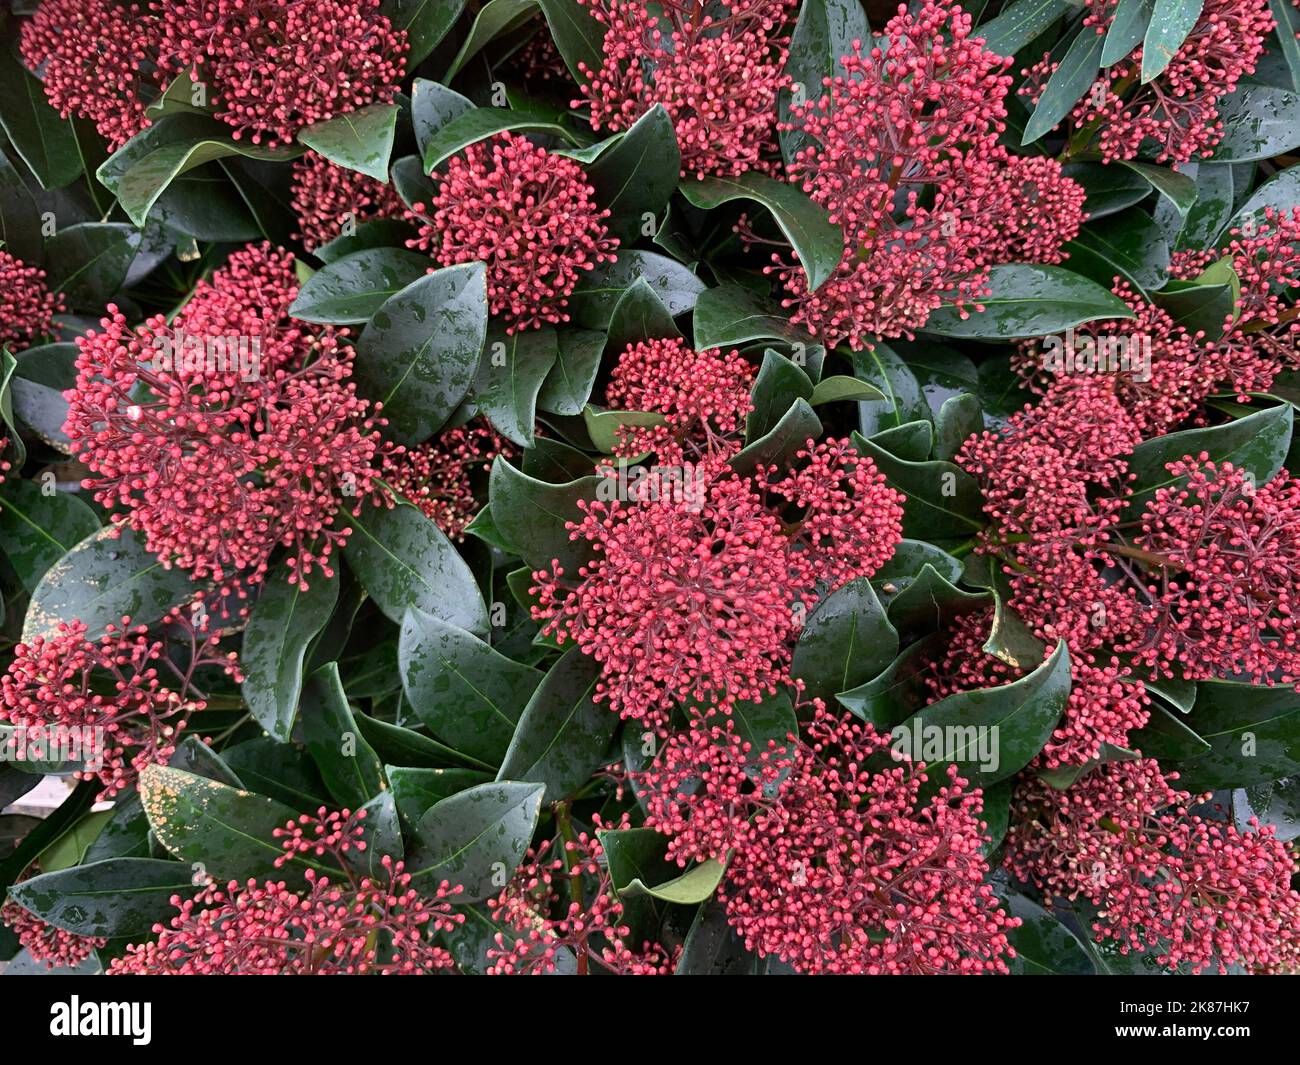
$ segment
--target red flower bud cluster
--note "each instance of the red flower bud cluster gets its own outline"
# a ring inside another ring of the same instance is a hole
[[[951,765],[946,784],[924,794],[925,765],[889,761],[890,738],[865,724],[835,716],[816,701],[803,739],[794,736],[759,753],[737,737],[731,727],[697,722],[688,733],[672,737],[642,781],[648,804],[647,825],[673,835],[669,853],[684,867],[690,859],[716,858],[727,863],[719,894],[730,922],[750,950],[778,957],[804,973],[828,974],[1000,973],[1014,955],[1006,934],[1019,923],[1004,913],[986,880],[981,790],[970,790]]]
[[[406,31],[394,29],[376,0],[153,0],[146,5],[105,0],[44,0],[22,27],[21,50],[26,65],[42,74],[47,98],[66,117],[74,114],[90,120],[114,150],[151,123],[145,107],[177,78],[188,76],[205,87],[204,99],[188,102],[215,107],[215,116],[234,128],[232,136],[271,146],[292,142],[301,128],[376,102],[391,102],[405,68]]]
[[[707,7],[691,0],[668,0],[652,5],[639,0],[579,0],[604,27],[602,64],[594,70],[581,63],[583,100],[574,101],[573,107],[589,104],[594,129],[625,130],[655,105],[662,105],[672,119],[682,157],[682,176],[735,175],[753,169],[766,169],[765,158],[774,152],[777,96],[791,81],[783,72],[790,40],[782,32],[796,0],[730,0]]]
[[[1100,941],[1116,941],[1122,950],[1152,951],[1161,963],[1173,967],[1186,964],[1195,972],[1240,964],[1258,972],[1294,965],[1300,957],[1300,894],[1289,886],[1298,865],[1287,847],[1275,837],[1274,829],[1252,819],[1246,832],[1229,822],[1188,812],[1194,797],[1172,786],[1177,774],[1163,775],[1154,759],[1103,763],[1066,790],[1056,790],[1034,776],[1023,776],[1013,798],[1013,824],[1008,835],[1007,865],[1020,879],[1033,882],[1052,899],[1086,899],[1099,908],[1093,930]]]
[[[465,920],[451,909],[459,890],[445,881],[416,890],[402,862],[383,855],[380,874],[353,871],[347,856],[364,851],[365,811],[319,812],[314,816],[302,816],[277,832],[285,851],[282,862],[298,856],[312,863],[323,858],[342,868],[345,875],[333,880],[313,867],[305,871],[306,889],[294,889],[283,881],[232,881],[223,888],[211,883],[191,899],[171,898],[179,912],[165,925],[154,925],[156,940],[132,946],[109,966],[109,975],[425,975],[453,968],[448,950],[430,941],[436,933],[452,930]]]
[[[489,309],[506,321],[509,333],[568,321],[567,302],[583,273],[613,259],[618,242],[603,222],[610,211],[596,207],[593,190],[576,162],[549,152],[512,133],[500,133],[489,141],[473,144],[447,162],[446,173],[433,175],[438,192],[429,206],[414,204],[413,212],[424,220],[419,235],[407,245],[430,253],[441,266],[480,261],[486,263]]]
[[[534,573],[539,604],[533,613],[561,643],[571,640],[603,665],[596,697],[624,716],[659,720],[676,702],[698,700],[725,711],[737,700],[762,700],[787,682],[791,650],[806,615],[821,593],[858,576],[869,576],[890,557],[901,535],[901,496],[886,485],[870,459],[859,455],[846,441],[808,441],[785,474],[761,466],[752,477],[737,477],[719,457],[683,469],[656,467],[627,498],[579,502],[585,517],[569,525],[572,539],[589,542],[595,557],[570,577],[559,563]]]
[[[844,231],[846,248],[837,271],[814,292],[800,266],[777,255],[769,271],[779,275],[789,294],[782,306],[793,309],[792,319],[832,345],[845,340],[857,348],[876,336],[912,336],[941,305],[978,309],[991,265],[1025,259],[1059,263],[1062,244],[1074,237],[1083,220],[1084,190],[1048,158],[1015,159],[997,140],[1005,128],[1006,61],[986,50],[972,31],[971,17],[956,7],[929,2],[913,15],[901,6],[877,45],[855,42],[855,53],[840,58],[841,73],[826,81],[826,94],[792,110],[792,126],[810,140],[790,164],[790,173]]]
[[[65,394],[70,404],[65,428],[78,456],[95,475],[84,482],[98,501],[143,535],[149,550],[169,565],[181,566],[198,579],[262,581],[276,547],[288,547],[292,581],[302,584],[316,567],[329,576],[331,554],[350,534],[339,515],[373,491],[380,448],[375,407],[358,397],[351,377],[352,350],[340,342],[345,333],[306,325],[286,313],[297,293],[292,254],[263,245],[240,250],[206,282],[170,324],[160,315],[132,330],[113,305],[100,328],[78,339],[77,384]]]
[[[293,164],[292,206],[298,221],[298,237],[309,250],[314,250],[365,222],[379,219],[404,217],[406,208],[392,186],[336,164],[314,152],[309,152]]]
[[[1149,81],[1141,78],[1143,50],[1140,46],[1123,59],[1105,68],[1093,88],[1076,104],[1068,120],[1079,149],[1089,146],[1094,136],[1103,162],[1136,157],[1144,142],[1157,144],[1156,162],[1186,163],[1199,156],[1210,157],[1223,132],[1217,103],[1236,89],[1241,78],[1252,73],[1275,24],[1266,0],[1204,0],[1196,23],[1161,74]],[[1027,81],[1020,91],[1036,103],[1058,65],[1047,55],[1025,73]],[[1089,14],[1082,32],[1107,33],[1120,0],[1088,0]]]
[[[45,271],[25,263],[6,251],[0,250],[0,345],[6,345],[16,351],[28,346],[36,339],[52,332],[54,316],[66,310],[62,295],[48,291]]]
[[[132,626],[126,617],[97,640],[87,639],[84,623],[61,624],[55,636],[38,636],[14,648],[14,657],[0,683],[0,722],[27,731],[26,741],[73,747],[73,739],[86,765],[73,775],[83,779],[98,779],[103,786],[100,797],[106,799],[134,786],[140,771],[149,764],[167,764],[191,714],[204,708],[206,701],[196,686],[196,672],[210,666],[240,680],[235,653],[220,654],[217,636],[206,633],[206,625],[193,622],[177,608],[164,621],[162,636],[151,638],[147,625]],[[168,640],[178,640],[186,651],[179,664],[169,652]]]
[[[444,430],[432,440],[409,449],[397,448],[385,454],[381,471],[382,480],[396,493],[417,507],[438,526],[449,539],[460,541],[481,506],[476,495],[476,479],[489,469],[497,456],[513,457],[517,448],[493,429],[486,419],[479,419],[466,425]]]
[[[630,944],[631,928],[624,922],[624,907],[613,887],[601,833],[628,829],[626,816],[618,823],[604,826],[597,815],[592,832],[573,832],[571,838],[558,837],[531,849],[502,894],[487,903],[494,919],[509,926],[512,934],[496,933],[494,947],[488,947],[489,975],[546,975],[572,963],[577,974],[602,971],[623,975],[667,975],[673,971],[677,952],[669,952],[657,943]]]

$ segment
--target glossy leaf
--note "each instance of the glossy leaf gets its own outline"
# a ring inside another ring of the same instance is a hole
[[[793,186],[754,171],[750,171],[738,178],[714,177],[682,182],[681,191],[688,201],[706,210],[738,199],[752,201],[767,209],[794,250],[807,277],[809,289],[815,291],[832,275],[843,255],[844,244],[841,229],[830,221],[827,211]]]
[[[1050,657],[1031,674],[1004,686],[958,692],[922,709],[893,730],[894,750],[920,754],[927,764],[927,773],[932,781],[943,781],[948,764],[957,764],[960,774],[977,787],[1007,779],[1030,762],[1050,738],[1064,710],[1070,691],[1070,661],[1064,643],[1060,643]],[[942,757],[930,758],[925,749],[936,729],[944,730]]]
[[[60,623],[79,620],[87,626],[87,637],[93,640],[104,634],[107,624],[118,624],[125,615],[138,624],[149,624],[162,618],[171,608],[190,600],[196,589],[188,574],[176,566],[167,570],[155,556],[146,550],[140,537],[127,527],[118,532],[112,526],[99,529],[73,547],[66,555],[47,570],[31,595],[22,635],[26,642],[37,636],[54,636]]]
[[[574,646],[544,676],[521,715],[498,774],[498,780],[521,780],[545,785],[545,802],[555,802],[565,798],[588,780],[592,772],[604,763],[620,718],[604,703],[596,703],[593,698],[600,671],[599,663]]]
[[[372,316],[358,339],[354,374],[360,394],[382,403],[390,435],[400,443],[421,443],[442,426],[471,388],[486,335],[488,312],[484,266],[478,263],[444,268],[422,277],[386,300]]]
[[[428,892],[442,880],[464,887],[457,903],[478,901],[497,895],[524,856],[536,825],[544,789],[543,785],[509,781],[498,781],[469,788],[436,803],[420,820],[417,831],[419,846],[410,864],[415,887]]]
[[[805,681],[807,695],[829,701],[838,693],[854,688],[880,673],[897,656],[899,637],[878,599],[868,579],[858,578],[840,587],[820,603],[808,618],[795,646],[791,668],[793,675]]]
[[[408,609],[415,608],[473,632],[487,632],[487,611],[472,573],[458,552],[437,526],[415,507],[404,503],[391,507],[369,504],[348,520],[353,530],[344,552],[349,566],[386,616],[399,624]]]
[[[524,710],[544,675],[537,670],[506,658],[470,632],[412,609],[403,619],[399,649],[401,680],[413,710],[429,731],[454,748],[492,765],[500,764]]]
[[[303,686],[300,712],[303,736],[308,748],[335,803],[344,808],[356,809],[365,805],[386,787],[381,759],[362,735],[344,692],[337,663],[328,663],[309,676]]]
[[[988,284],[991,293],[978,301],[984,311],[971,311],[964,320],[954,308],[944,307],[932,313],[925,327],[925,332],[945,336],[984,339],[1016,339],[1050,334],[1094,320],[1133,318],[1133,313],[1123,302],[1097,283],[1060,267],[1024,264],[996,265],[990,270]]]
[[[337,165],[382,182],[387,181],[399,109],[396,104],[374,103],[307,126],[298,133],[299,141]]]
[[[425,275],[430,264],[426,256],[400,248],[381,247],[356,251],[327,264],[303,284],[289,310],[290,314],[304,321],[329,324],[347,324],[367,322],[392,297]]]

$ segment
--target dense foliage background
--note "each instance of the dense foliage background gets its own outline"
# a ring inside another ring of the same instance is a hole
[[[1294,971],[1300,915],[1292,841],[1300,832],[1300,485],[1292,479],[1300,262],[1300,17],[1289,0],[1065,0],[880,5],[849,0],[139,0],[13,0],[0,57],[0,331],[2,375],[0,802],[10,805],[50,772],[77,782],[49,816],[0,815],[0,954],[16,972],[68,966],[116,972],[813,973]]]

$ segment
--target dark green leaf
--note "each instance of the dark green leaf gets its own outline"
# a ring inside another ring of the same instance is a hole
[[[29,264],[40,265],[44,256],[44,240],[41,230],[41,218],[35,199],[15,168],[4,155],[0,152],[0,236],[4,249]]]
[[[71,441],[63,431],[69,405],[63,393],[75,387],[77,377],[76,362],[78,350],[74,343],[54,343],[26,349],[18,358],[17,366],[11,381],[12,409],[18,419],[52,448],[71,454]]]
[[[935,419],[935,437],[933,453],[935,458],[946,461],[952,461],[968,438],[984,428],[983,411],[978,397],[969,392],[946,399]]]
[[[591,396],[606,340],[605,334],[594,330],[576,329],[562,329],[557,336],[557,355],[555,363],[547,375],[537,396],[537,408],[543,411],[563,416],[579,415]]]
[[[592,16],[590,7],[573,0],[538,0],[545,15],[553,40],[573,78],[581,84],[588,80],[590,75],[583,75],[580,65],[588,72],[599,71],[604,60],[603,45],[606,27]]]
[[[1092,222],[1139,203],[1150,195],[1151,187],[1149,182],[1138,173],[1119,166],[1111,166],[1093,162],[1068,163],[1063,169],[1063,173],[1084,187],[1086,195],[1085,208]]]
[[[1154,0],[1118,0],[1106,38],[1101,60],[1103,66],[1110,66],[1129,55],[1145,36],[1150,22]]]
[[[681,191],[688,201],[700,208],[710,209],[738,199],[749,200],[767,208],[797,255],[800,264],[807,275],[809,290],[816,290],[830,277],[840,263],[844,249],[843,235],[839,227],[830,221],[827,211],[793,186],[754,171],[750,171],[739,177],[713,177],[683,181]]]
[[[837,701],[849,711],[882,731],[890,729],[910,716],[929,696],[923,681],[931,660],[939,650],[935,645],[938,637],[929,637],[910,646],[879,676],[852,690],[837,694]]]
[[[467,98],[444,85],[422,78],[416,78],[413,85],[411,110],[413,129],[418,149],[421,155],[434,134],[454,118],[473,109],[475,105]],[[532,0],[523,0],[526,4]]]
[[[1174,246],[1178,249],[1210,247],[1233,213],[1234,195],[1233,168],[1231,164],[1201,163],[1185,164],[1181,171],[1195,178],[1198,197],[1184,219],[1178,219],[1176,211],[1165,200],[1156,205],[1156,220],[1168,222],[1171,230],[1176,222],[1177,233],[1174,238]]]
[[[972,593],[958,588],[927,562],[913,580],[889,602],[888,618],[906,643],[931,633],[948,629],[959,617],[985,609],[988,605],[988,597],[981,593]]]
[[[387,181],[399,108],[397,104],[376,103],[312,124],[299,131],[298,138],[300,142],[336,164],[382,182]]]
[[[406,249],[383,247],[356,251],[329,263],[312,275],[301,287],[288,312],[293,316],[307,322],[331,324],[347,324],[367,322],[392,297],[425,275],[430,265],[428,257]]]
[[[299,148],[263,148],[227,137],[217,139],[201,136],[164,144],[134,162],[121,178],[116,191],[121,207],[136,226],[142,226],[161,197],[179,177],[208,163],[233,156],[272,162],[291,160],[303,153]],[[379,177],[382,181],[387,175],[386,168]]]
[[[470,769],[401,767],[388,765],[385,770],[399,814],[412,825],[416,825],[428,809],[443,799],[474,786],[492,782],[492,776],[487,773]]]
[[[1017,957],[1010,963],[1012,975],[1093,975],[1094,967],[1087,952],[1073,932],[1037,904],[1020,894],[1011,894],[1006,898],[1007,910],[1011,916],[1020,919],[1020,925],[1007,933]]]
[[[697,298],[705,289],[703,282],[685,266],[661,254],[633,249],[619,252],[616,262],[601,264],[585,274],[578,284],[570,300],[570,310],[576,323],[593,329],[608,330],[616,306],[626,290],[638,279],[643,279],[660,299],[670,316],[675,317],[694,308]]]
[[[720,903],[706,902],[699,910],[688,934],[676,970],[676,975],[760,975],[765,963],[748,951],[728,921],[725,909]]]
[[[873,435],[871,441],[896,457],[906,461],[921,462],[930,458],[935,439],[934,426],[927,420],[918,420],[884,430]]]
[[[643,236],[651,236],[657,228],[654,221],[662,216],[669,198],[676,187],[681,166],[680,153],[672,123],[662,105],[656,104],[642,116],[607,150],[588,168],[587,177],[596,194],[596,203],[610,212],[606,225],[626,245]]]
[[[406,66],[408,70],[415,68],[436,48],[458,19],[465,6],[465,0],[384,0],[381,9],[396,30],[405,30],[408,43]]]
[[[489,0],[477,13],[469,32],[443,78],[444,81],[451,81],[467,62],[481,51],[490,42],[528,21],[537,10],[536,0]]]
[[[1284,0],[1269,0],[1269,8],[1277,27],[1276,34],[1280,48],[1290,73],[1290,88],[1300,91],[1300,41],[1297,41],[1297,32],[1300,32],[1300,22],[1294,5]]]
[[[913,369],[902,359],[894,348],[882,342],[853,354],[855,376],[868,382],[880,389],[885,398],[884,402],[870,402],[859,405],[860,428],[864,436],[872,436],[882,431],[928,417],[928,405],[920,383]]]
[[[1166,168],[1132,160],[1124,160],[1121,164],[1145,179],[1180,215],[1185,217],[1198,198],[1196,181],[1187,174]]]
[[[1294,208],[1300,205],[1300,167],[1293,166],[1280,172],[1259,186],[1222,227],[1224,233],[1247,226],[1247,219],[1253,219],[1257,226],[1263,222],[1266,210],[1270,207],[1282,216],[1289,216]],[[1228,193],[1228,211],[1231,212],[1231,197]],[[1228,167],[1214,168],[1226,174]],[[1219,230],[1215,230],[1211,237],[1219,236]],[[1207,238],[1205,245],[1211,243]],[[1224,243],[1221,237],[1219,243]],[[1201,169],[1208,168],[1208,164]]]
[[[353,531],[344,551],[348,564],[386,617],[399,624],[408,609],[415,608],[475,633],[487,633],[487,611],[472,572],[440,529],[417,508],[404,503],[391,507],[367,503],[359,515],[348,518]]]
[[[968,536],[984,527],[983,497],[978,485],[970,475],[950,463],[938,461],[910,462],[899,459],[855,432],[853,439],[859,451],[871,458],[892,487],[905,494],[903,531],[906,537],[930,540]]]
[[[680,333],[667,306],[644,277],[638,277],[618,298],[610,318],[606,350],[620,354],[626,347],[646,340],[679,337]]]
[[[606,703],[595,703],[593,697],[601,665],[574,646],[547,672],[523,711],[498,774],[498,780],[522,780],[545,785],[545,802],[563,800],[589,779],[593,771],[603,765],[620,718]]]
[[[574,144],[577,140],[568,129],[544,115],[506,108],[487,107],[465,112],[451,119],[431,137],[425,146],[423,154],[424,171],[429,174],[440,164],[469,146],[506,131],[516,132],[545,133],[561,137]]]
[[[900,636],[889,620],[868,579],[858,578],[842,586],[821,602],[808,619],[797,641],[791,665],[792,674],[805,682],[807,695],[830,702],[837,693],[853,689],[882,672],[897,656]]]
[[[534,426],[538,396],[545,380],[557,361],[557,333],[550,327],[507,334],[503,327],[493,325],[488,332],[485,349],[480,360],[472,391],[474,402],[501,434],[523,447],[532,447],[535,441]]]
[[[34,592],[44,574],[70,550],[99,529],[99,522],[93,510],[74,494],[52,490],[48,493],[34,482],[11,478],[0,488],[0,546],[26,589]]]
[[[1203,7],[1203,0],[1154,0],[1154,8],[1143,40],[1141,72],[1141,82],[1146,85],[1163,72],[1182,46],[1197,22]]]
[[[717,347],[737,347],[756,340],[782,340],[806,346],[812,342],[812,338],[790,322],[777,307],[748,289],[735,283],[706,290],[698,297],[693,318],[695,346],[702,350]]]
[[[494,766],[502,762],[520,717],[543,676],[537,669],[509,660],[467,631],[412,609],[403,620],[398,659],[402,682],[413,711],[430,731],[456,749]]]
[[[814,386],[804,369],[769,347],[765,352],[751,391],[752,409],[746,420],[746,440],[751,442],[770,432],[790,408],[795,399],[811,401],[814,394]]]
[[[415,885],[426,892],[444,879],[465,889],[457,898],[458,903],[479,901],[497,895],[521,862],[533,836],[544,790],[541,784],[499,781],[468,788],[438,802],[423,815],[417,829],[420,847],[410,864]]]
[[[198,890],[190,867],[177,861],[120,857],[34,876],[10,889],[10,898],[48,923],[77,935],[101,937],[147,937],[155,925],[176,913],[169,900],[174,895],[189,896]]]
[[[1267,483],[1283,465],[1290,444],[1293,424],[1293,409],[1290,404],[1281,404],[1220,425],[1172,433],[1142,442],[1135,448],[1129,461],[1130,472],[1134,475],[1131,513],[1137,513],[1158,489],[1174,485],[1177,479],[1165,469],[1168,463],[1205,452],[1215,463],[1229,462],[1252,475],[1257,486]]]
[[[894,750],[925,761],[930,781],[943,781],[948,764],[957,764],[961,774],[976,788],[1007,779],[1029,763],[1042,749],[1058,723],[1070,693],[1070,659],[1063,641],[1043,664],[1026,676],[1005,686],[958,692],[923,709],[892,730]],[[931,757],[926,745],[939,733],[943,738],[942,757]]]
[[[1147,724],[1141,729],[1131,735],[1131,742],[1147,756],[1165,761],[1175,761],[1196,758],[1211,751],[1211,746],[1187,722],[1186,718],[1167,709],[1158,702],[1153,702]]]
[[[267,736],[261,736],[222,750],[222,756],[227,765],[236,772],[247,788],[276,799],[294,809],[313,810],[330,803],[330,798],[314,762],[300,745],[281,743]]]
[[[486,336],[488,314],[485,267],[479,262],[440,269],[415,281],[389,299],[374,313],[358,340],[354,374],[361,395],[382,402],[389,432],[399,443],[414,444],[424,441],[442,426],[470,390]]]
[[[72,125],[60,117],[47,101],[42,83],[19,63],[15,49],[0,47],[0,123],[14,148],[44,189],[62,188],[81,176],[82,165]]]
[[[1011,588],[1001,562],[984,556],[972,556],[965,567],[964,580],[968,583],[989,589],[994,599],[994,613],[988,637],[981,649],[1015,668],[1026,669],[1037,667],[1046,655],[1046,648],[1010,605]]]
[[[302,690],[304,657],[308,644],[324,628],[338,599],[338,578],[318,574],[312,578],[307,589],[289,583],[290,571],[282,565],[267,580],[245,627],[240,665],[245,678],[242,687],[243,696],[254,719],[275,738],[283,742],[290,738]]]
[[[822,94],[823,80],[841,73],[840,59],[851,53],[854,40],[869,48],[871,32],[860,0],[804,0],[791,38],[784,72],[792,79],[792,85],[780,93],[780,112],[781,123],[791,123],[791,104],[817,98]],[[783,158],[788,165],[808,138],[800,130],[781,129],[779,135]]]
[[[177,567],[165,569],[160,561],[146,550],[137,533],[125,526],[119,536],[114,538],[115,527],[102,528],[76,545],[46,572],[31,597],[24,625],[24,640],[55,635],[61,622],[82,621],[87,627],[87,638],[96,639],[103,635],[107,624],[119,624],[125,615],[138,624],[149,624],[162,618],[171,608],[189,600],[197,588],[185,571]]]
[[[1292,776],[1300,771],[1300,698],[1290,686],[1262,687],[1217,680],[1199,682],[1195,708],[1188,721],[1210,749],[1175,763],[1180,776],[1178,787],[1194,792],[1246,786]]]
[[[140,244],[140,234],[130,226],[117,223],[81,223],[58,231],[47,243],[47,269],[51,289],[62,293],[72,309],[100,312],[104,304],[121,289]]]
[[[220,880],[285,876],[283,867],[277,874],[275,860],[285,853],[273,832],[297,817],[298,811],[274,800],[169,767],[154,764],[146,767],[139,777],[139,793],[153,833],[167,850],[185,862],[202,864],[202,871]],[[300,855],[289,864],[301,870],[305,865],[337,876],[337,871],[326,860]]]
[[[1059,267],[1025,264],[993,266],[989,274],[989,294],[978,301],[985,310],[971,311],[965,320],[954,307],[942,307],[932,313],[925,327],[926,332],[948,336],[988,339],[1012,339],[1040,336],[1099,319],[1131,319],[1135,314],[1120,300],[1095,282]]]
[[[1047,83],[1025,128],[1020,144],[1027,145],[1053,130],[1089,90],[1098,75],[1105,38],[1092,27],[1082,27]]]
[[[329,663],[308,677],[303,686],[301,705],[301,720],[304,739],[332,797],[339,806],[355,809],[364,805],[379,794],[385,787],[382,764],[377,754],[361,735],[343,689],[337,663]]]
[[[534,567],[549,567],[553,559],[559,559],[568,572],[576,572],[576,567],[591,556],[585,541],[572,542],[565,523],[581,521],[582,513],[577,505],[579,499],[593,499],[601,479],[594,475],[556,486],[525,475],[498,456],[493,465],[489,482],[489,494],[492,516],[497,529],[517,550],[525,562]]]
[[[1132,208],[1083,227],[1076,238],[1066,244],[1073,268],[1087,275],[1100,285],[1110,286],[1116,276],[1121,276],[1139,289],[1157,289],[1166,279],[1169,263],[1169,249],[1158,226],[1147,213],[1138,208]]]
[[[748,444],[728,461],[732,469],[743,476],[750,474],[760,465],[782,464],[793,456],[798,450],[806,448],[810,439],[815,439],[821,435],[822,427],[820,419],[805,400],[797,399],[767,434]]]
[[[1289,152],[1300,144],[1300,94],[1266,85],[1243,83],[1235,92],[1221,100],[1217,106],[1224,133],[1212,156],[1216,162],[1243,162],[1269,158]]]
[[[998,55],[1013,56],[1047,29],[1062,15],[1072,10],[1074,6],[1069,0],[1014,0],[995,18],[978,29],[978,35],[984,38],[986,49]]]

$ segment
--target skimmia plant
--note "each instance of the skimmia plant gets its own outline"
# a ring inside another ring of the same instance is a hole
[[[1300,970],[1300,454],[1292,430],[1300,389],[1300,14],[1289,0],[1036,0],[895,5],[857,0],[444,0],[30,0],[5,16],[0,71],[0,960],[22,968],[133,974],[766,974],[1285,973]],[[64,780],[67,798],[38,818],[22,800],[43,775]]]

